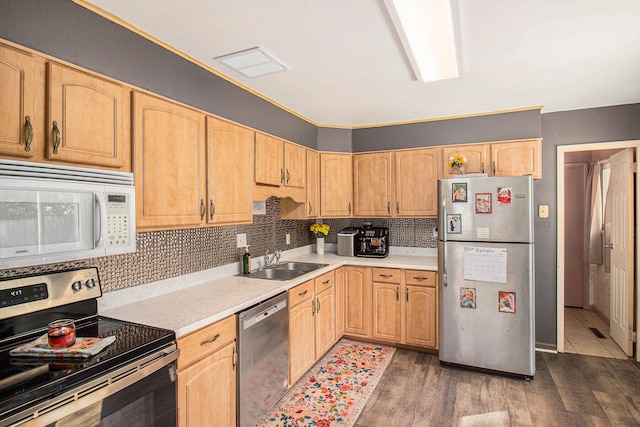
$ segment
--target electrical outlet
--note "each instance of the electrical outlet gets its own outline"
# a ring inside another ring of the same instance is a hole
[[[237,234],[237,248],[245,248],[247,245],[246,233],[239,233],[241,234]]]
[[[286,245],[290,245],[291,244],[291,240],[290,235],[288,232],[286,235]]]

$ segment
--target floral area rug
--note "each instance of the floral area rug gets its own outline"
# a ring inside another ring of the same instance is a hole
[[[308,426],[327,427],[349,427],[353,425],[389,363],[396,349],[388,346],[376,345],[341,339],[307,374],[296,383],[271,411],[268,417],[258,426],[271,427],[304,427]]]

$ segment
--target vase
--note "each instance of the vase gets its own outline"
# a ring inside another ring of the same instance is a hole
[[[464,165],[460,165],[462,166],[452,166],[452,173],[453,171],[455,174],[456,170],[459,175],[463,175],[464,173]]]
[[[320,255],[324,254],[324,250],[325,240],[324,238],[317,238],[316,243],[316,253]]]

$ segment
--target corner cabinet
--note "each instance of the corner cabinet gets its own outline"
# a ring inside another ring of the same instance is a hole
[[[255,170],[254,177],[257,200],[263,200],[271,196],[284,197],[290,197],[299,202],[305,202],[306,170],[306,149],[302,147],[256,131],[255,138]]]
[[[227,427],[236,425],[236,320],[234,315],[177,340],[180,351],[178,362],[177,384],[178,404],[178,427],[200,426]]]
[[[316,150],[306,149],[306,203],[300,203],[289,198],[285,198],[281,200],[282,212],[282,219],[301,219],[316,218],[319,216],[320,204],[320,189],[319,185],[320,173],[319,154]]]
[[[208,167],[207,184],[208,203],[207,208],[207,224],[224,224],[251,223],[253,218],[251,193],[252,185],[253,145],[254,131],[229,122],[208,116],[206,120],[207,126],[207,163]]]
[[[353,171],[352,154],[348,153],[320,153],[320,217],[351,217],[353,210]]]
[[[206,160],[205,117],[202,113],[169,101],[139,92],[133,92],[133,126],[135,162],[137,227],[143,230],[204,225],[207,206],[206,199]]]

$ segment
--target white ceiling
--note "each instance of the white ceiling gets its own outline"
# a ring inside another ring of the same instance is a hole
[[[382,0],[129,0],[89,0],[95,5],[134,27],[156,38],[277,104],[318,125],[354,127],[393,123],[543,106],[543,112],[559,111],[640,102],[640,0],[451,0],[457,36],[460,78],[428,83],[416,82]],[[249,79],[215,61],[214,57],[259,46],[290,67],[290,71]]]

